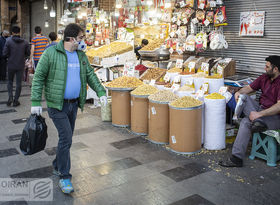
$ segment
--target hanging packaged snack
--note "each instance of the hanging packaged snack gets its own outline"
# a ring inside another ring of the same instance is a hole
[[[200,23],[204,21],[203,20],[205,19],[205,11],[201,10],[197,10],[196,13],[196,18]]]
[[[226,8],[227,7],[223,6],[217,9],[215,14],[214,17],[214,25],[217,26],[223,26],[228,25],[227,22],[226,12]]]
[[[200,32],[202,33],[198,33],[195,38],[195,40],[196,46],[195,46],[197,51],[200,52],[201,52],[207,49],[207,34]]]
[[[203,9],[201,10],[205,9],[206,5],[206,0],[197,0],[197,8],[199,9]]]
[[[186,40],[185,46],[185,50],[188,51],[195,51],[195,36],[191,34],[191,35],[188,36]]]
[[[182,39],[183,37],[185,39],[187,36],[187,27],[186,26],[182,26],[179,28],[178,37]]]
[[[194,0],[185,0],[187,8],[188,7],[189,7],[193,8],[194,6]]]
[[[207,11],[206,14],[206,20],[208,20],[210,24],[214,23],[214,11]]]
[[[185,43],[181,42],[178,41],[176,46],[176,50],[179,55],[183,54],[184,50],[185,50],[184,45],[184,44]]]
[[[186,25],[189,23],[191,17],[194,12],[194,10],[190,8],[186,8],[184,12],[182,12],[181,19],[181,20],[185,26]]]

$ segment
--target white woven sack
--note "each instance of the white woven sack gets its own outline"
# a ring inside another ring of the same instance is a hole
[[[205,82],[205,78],[199,77],[198,78],[194,78],[195,92],[200,89],[201,85]]]
[[[225,142],[226,120],[226,103],[225,99],[209,99],[205,98],[204,100],[205,104],[205,130],[204,147],[209,150],[220,150],[225,148]]]
[[[205,82],[208,82],[209,86],[209,92],[210,94],[216,92],[218,93],[221,86],[222,88],[224,85],[224,78],[214,79],[209,78],[205,78]]]

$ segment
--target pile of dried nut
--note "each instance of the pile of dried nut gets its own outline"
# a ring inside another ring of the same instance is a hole
[[[123,76],[118,78],[117,78],[110,82],[104,85],[107,87],[122,88],[135,88],[143,84],[144,83],[140,80],[134,77]]]

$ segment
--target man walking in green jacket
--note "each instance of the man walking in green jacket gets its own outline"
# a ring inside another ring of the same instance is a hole
[[[70,166],[71,168],[70,155],[70,150],[77,112],[79,106],[82,110],[86,100],[87,89],[86,89],[87,83],[94,90],[100,98],[101,103],[107,104],[106,92],[90,65],[86,56],[82,49],[85,45],[83,40],[84,36],[84,31],[78,24],[70,24],[65,28],[64,35],[64,39],[56,45],[45,50],[38,63],[32,84],[31,101],[31,113],[39,115],[42,113],[41,100],[43,86],[45,90],[45,96],[48,108],[48,113],[57,129],[59,137],[56,156],[53,162],[54,174],[59,175],[60,176],[59,185],[62,191],[68,194],[74,191],[71,181]]]

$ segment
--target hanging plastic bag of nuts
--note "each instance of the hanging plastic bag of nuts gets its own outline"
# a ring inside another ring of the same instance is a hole
[[[101,106],[101,117],[102,121],[103,121],[106,122],[104,121],[108,122],[112,121],[112,112],[111,107],[112,101],[109,97],[108,100],[108,102],[106,106],[105,107],[102,103]]]

